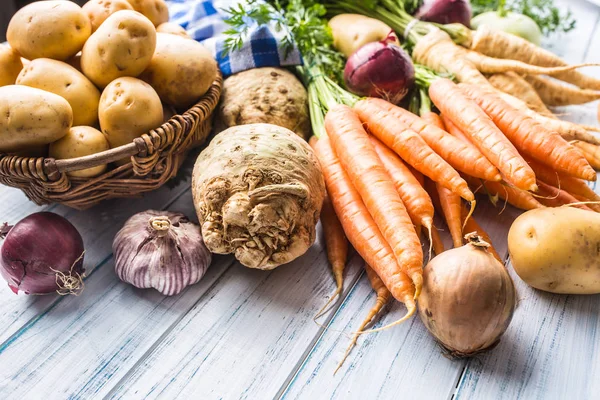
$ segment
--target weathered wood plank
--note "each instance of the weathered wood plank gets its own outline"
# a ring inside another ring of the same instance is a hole
[[[347,298],[329,326],[295,376],[291,377],[289,387],[282,387],[282,397],[286,399],[322,398],[347,399],[393,398],[402,393],[410,393],[410,398],[420,399],[445,398],[453,392],[464,366],[464,361],[451,361],[444,357],[440,349],[417,317],[399,326],[382,332],[366,335],[360,339],[356,348],[336,375],[332,375],[348,344],[348,338],[340,332],[350,333],[355,330],[374,303],[374,295],[367,278],[363,277]],[[494,240],[494,245],[501,254],[506,254],[506,231],[518,211],[508,206],[502,214],[490,219],[483,216],[497,215],[499,211],[482,198],[474,216]],[[405,313],[405,308],[395,303],[383,321],[379,321],[376,326],[391,322]],[[446,243],[451,242],[445,231]]]

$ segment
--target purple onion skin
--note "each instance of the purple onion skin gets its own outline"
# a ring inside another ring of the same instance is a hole
[[[411,60],[407,53],[397,45],[384,40],[380,42],[374,42],[366,44],[349,57],[345,66],[344,77],[347,88],[356,95],[383,98],[395,104],[399,103],[412,87],[415,81],[415,71]]]
[[[0,273],[8,283],[9,287],[16,293],[20,290],[27,294],[47,294],[56,292],[59,288],[56,282],[56,271],[60,271],[66,274],[70,272],[83,274],[83,253],[84,249],[82,237],[73,225],[66,219],[56,214],[48,212],[33,213],[19,222],[9,231],[2,245],[0,263]],[[76,260],[82,258],[73,266]]]
[[[460,23],[470,28],[470,23],[472,16],[472,12],[469,0],[425,0],[423,4],[418,10],[415,15],[416,18],[424,21],[437,23],[441,24]]]

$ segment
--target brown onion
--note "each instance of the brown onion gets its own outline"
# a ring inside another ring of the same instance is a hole
[[[511,321],[516,303],[516,294],[513,282],[506,269],[487,249],[490,245],[485,242],[475,232],[465,236],[469,243],[461,247],[445,251],[430,261],[424,270],[424,284],[418,303],[419,315],[427,328],[444,348],[454,357],[467,357],[486,350],[496,345]]]

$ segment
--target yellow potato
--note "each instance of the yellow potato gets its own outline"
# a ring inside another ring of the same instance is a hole
[[[568,207],[545,208],[528,211],[517,218],[511,226],[508,236],[508,245],[512,264],[516,273],[528,284],[535,288],[553,293],[582,294],[600,293],[600,214],[594,212]]]
[[[141,13],[147,17],[156,26],[166,22],[169,20],[169,15],[168,8],[166,4],[163,0],[127,0],[133,7],[137,11]]]
[[[186,107],[197,101],[209,88],[217,76],[217,64],[208,50],[198,42],[170,34],[158,33],[156,49],[149,66],[140,77],[151,85],[157,92],[164,102],[179,107]]]
[[[127,0],[90,0],[83,5],[82,9],[87,15],[91,23],[92,32],[95,32],[98,28],[109,16],[118,11],[123,10],[134,10]]]
[[[183,37],[184,38],[190,38],[185,29],[179,25],[174,23],[168,22],[167,22],[160,24],[157,28],[157,32],[160,33],[164,33],[171,34]]]
[[[17,77],[21,71],[23,67],[23,63],[19,54],[13,49],[9,46],[0,44],[0,86],[11,85],[15,83]]]
[[[156,30],[148,19],[136,11],[122,10],[111,15],[106,20],[89,39],[82,50],[81,63],[82,71],[98,87],[103,88],[115,79],[125,76],[135,77],[142,73],[150,63],[156,46]]]
[[[50,58],[60,60],[65,60],[71,57],[81,50],[84,44],[91,34],[91,24],[87,16],[78,5],[70,1],[50,0],[52,1],[37,1],[22,8],[14,15],[9,24],[7,32],[7,40],[14,49],[24,57],[31,60],[38,58]]]
[[[349,57],[357,50],[366,44],[384,39],[393,31],[390,27],[384,23],[376,19],[357,14],[339,14],[329,20],[329,25],[332,30],[334,41],[333,46],[347,57]]]
[[[100,99],[99,116],[101,129],[112,148],[130,143],[136,138],[152,129],[159,127],[163,122],[163,109],[159,97],[152,87],[139,79],[128,77],[123,77],[112,82],[105,88]]]
[[[29,65],[22,70],[16,82],[18,84],[33,87],[54,93],[66,99],[69,103],[73,112],[73,125],[94,125],[98,120],[98,107],[100,96],[99,90],[79,71],[67,63],[50,59],[41,58],[31,61]]]
[[[69,159],[95,154],[110,149],[108,142],[103,134],[95,128],[88,126],[77,126],[71,128],[66,136],[51,144],[49,150],[49,156],[56,159]],[[106,164],[82,170],[68,172],[67,175],[77,177],[94,177],[99,175],[106,171],[107,166]]]
[[[38,89],[18,85],[0,86],[0,152],[14,152],[28,149],[53,142],[65,136],[71,127],[73,118],[71,107],[67,101],[58,95]]]

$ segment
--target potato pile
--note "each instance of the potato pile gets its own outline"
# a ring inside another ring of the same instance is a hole
[[[58,159],[66,159],[89,155],[130,143],[137,137],[159,126],[172,115],[171,109],[186,110],[206,93],[218,74],[217,64],[208,50],[188,36],[180,26],[169,22],[168,8],[163,0],[91,0],[82,7],[67,0],[48,0],[33,3],[19,10],[10,21],[7,32],[8,45],[0,45],[0,153],[13,153],[29,157],[49,156]],[[73,177],[88,178],[97,176],[107,171],[107,165],[68,173]],[[115,164],[121,165],[130,161],[125,159]]]

